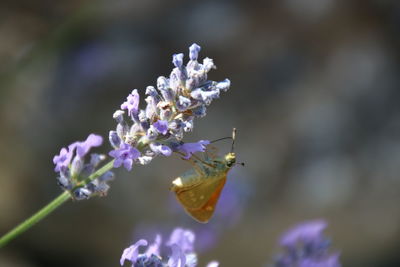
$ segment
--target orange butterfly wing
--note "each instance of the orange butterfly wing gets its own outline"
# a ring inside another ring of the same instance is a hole
[[[207,184],[203,185],[206,187],[210,187],[212,188],[207,188],[210,193],[208,198],[206,198],[206,202],[201,206],[197,208],[192,208],[184,206],[187,213],[193,217],[193,218],[202,223],[207,223],[212,216],[215,210],[216,205],[219,199],[221,193],[223,189],[226,182],[226,174],[222,179],[218,179],[211,184]],[[177,196],[178,200],[183,204],[178,194]]]

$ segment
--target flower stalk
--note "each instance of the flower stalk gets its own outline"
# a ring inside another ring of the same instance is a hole
[[[65,191],[37,212],[27,219],[18,225],[0,238],[0,248],[5,246],[8,243],[26,231],[40,221],[50,215],[53,211],[59,207],[67,201],[72,198],[70,192]],[[113,168],[113,164],[114,160],[112,160],[99,169],[91,175],[86,179],[81,182],[81,186],[85,186],[97,178]]]

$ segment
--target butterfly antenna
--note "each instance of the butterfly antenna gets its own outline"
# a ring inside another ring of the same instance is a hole
[[[232,139],[232,137],[222,137],[224,138],[215,139],[217,140],[210,141],[210,143],[214,143],[219,141],[228,139]]]
[[[234,149],[235,140],[236,136],[236,128],[233,128],[232,136],[232,140],[231,153],[233,153]]]

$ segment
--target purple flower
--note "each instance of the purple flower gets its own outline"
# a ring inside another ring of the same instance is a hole
[[[168,122],[164,120],[159,120],[153,124],[157,131],[163,135],[167,134],[168,130]]]
[[[171,247],[172,254],[170,257],[168,261],[168,266],[171,267],[185,267],[186,263],[186,256],[180,247],[176,244],[173,244],[169,247]]]
[[[76,143],[72,143],[68,148],[62,148],[60,151],[59,155],[54,156],[53,161],[54,164],[56,165],[54,170],[57,172],[61,171],[62,168],[67,168],[71,162],[71,161],[75,147],[76,147]]]
[[[284,234],[280,240],[280,244],[285,247],[295,247],[299,242],[308,243],[319,242],[322,237],[323,232],[327,226],[326,221],[322,220],[314,220],[316,221],[311,221],[300,224],[290,229]]]
[[[139,99],[139,95],[137,89],[134,89],[131,94],[128,95],[127,99],[121,106],[121,108],[122,110],[127,109],[130,116],[133,116],[138,114]]]
[[[161,236],[157,235],[153,244],[150,245],[144,253],[139,253],[139,246],[147,246],[148,242],[146,240],[142,239],[124,250],[119,264],[123,265],[126,259],[132,263],[132,267],[142,267],[146,266],[159,267],[196,267],[198,262],[196,254],[193,249],[193,243],[195,239],[195,234],[191,231],[186,229],[176,228],[172,233],[170,239],[165,245],[168,246],[171,253],[168,257],[162,257],[160,253],[161,240]],[[218,262],[212,261],[206,267],[218,267]]]
[[[280,244],[286,249],[277,258],[275,262],[275,267],[290,267],[294,266],[305,267],[340,267],[339,257],[339,253],[330,254],[328,250],[329,250],[330,241],[323,235],[323,232],[327,226],[327,223],[323,220],[314,220],[297,225],[285,233],[280,240]]]
[[[201,49],[202,48],[198,45],[194,43],[189,47],[189,56],[190,60],[194,60],[193,61],[197,60],[199,52]]]
[[[116,131],[110,131],[109,134],[109,141],[111,145],[115,148],[118,148],[121,144],[121,139]]]
[[[178,68],[181,68],[183,64],[183,59],[184,55],[181,53],[177,54],[175,54],[173,55],[173,59],[172,61],[174,65]]]
[[[63,190],[69,191],[75,200],[87,199],[94,195],[105,196],[109,188],[108,182],[111,181],[114,175],[110,170],[99,177],[98,177],[89,183],[83,186],[81,184],[82,180],[90,176],[94,172],[96,168],[106,157],[103,155],[94,153],[90,154],[90,159],[88,163],[85,162],[85,157],[89,152],[91,148],[100,146],[103,141],[102,137],[94,134],[90,134],[85,141],[78,141],[73,143],[66,148],[62,148],[59,155],[57,155],[53,158],[53,162],[56,164],[55,171],[60,173],[58,178],[57,176],[57,182]]]
[[[138,258],[139,254],[139,247],[142,246],[147,246],[148,242],[146,240],[142,239],[141,239],[131,246],[127,248],[124,250],[122,255],[120,261],[121,266],[124,265],[125,260],[127,260],[133,263],[134,264]]]
[[[101,136],[93,134],[90,134],[84,142],[77,142],[76,147],[77,151],[77,155],[80,157],[84,157],[92,147],[97,147],[102,145],[103,139]]]
[[[160,256],[160,248],[159,250],[161,243],[161,239],[162,241],[161,235],[156,235],[156,237],[154,243],[151,244],[146,251],[145,253],[149,258],[151,255],[155,255]]]
[[[171,148],[165,145],[164,145],[157,143],[151,143],[150,146],[151,150],[155,153],[157,154],[161,154],[165,156],[169,156],[173,153],[172,152]]]
[[[210,91],[205,91],[201,89],[196,89],[191,92],[191,96],[195,99],[203,102],[207,105],[209,105],[213,99],[219,98],[219,94],[220,94],[219,90],[217,89]]]
[[[195,143],[185,143],[182,145],[178,147],[178,151],[179,151],[183,153],[187,155],[183,157],[185,159],[189,159],[193,153],[200,152],[204,152],[206,148],[207,147],[205,146],[210,144],[210,141],[206,140],[201,140]]]
[[[217,83],[216,86],[216,88],[222,91],[226,92],[230,87],[231,82],[230,81],[229,79],[226,79],[222,81]]]
[[[55,170],[57,172],[61,171],[62,168],[68,168],[71,163],[74,154],[75,148],[77,153],[77,155],[81,158],[83,158],[88,152],[92,147],[97,147],[101,145],[103,140],[101,136],[93,134],[90,134],[85,141],[81,142],[80,141],[76,142],[73,143],[68,146],[68,150],[67,148],[62,148],[59,155],[54,156],[53,161],[54,164],[56,165]]]
[[[183,96],[179,96],[178,101],[176,103],[178,110],[183,111],[187,110],[190,106],[191,104],[191,100],[188,98]]]
[[[167,243],[168,246],[172,246],[174,244],[178,245],[182,251],[184,254],[191,253],[195,250],[194,249],[193,247],[195,239],[195,235],[192,231],[180,228],[176,228],[171,234],[171,235]]]
[[[133,163],[140,155],[140,151],[135,148],[129,145],[130,144],[123,143],[121,147],[118,149],[113,150],[109,152],[109,155],[114,158],[115,158],[114,164],[114,168],[119,168],[122,164],[129,172],[132,168]]]

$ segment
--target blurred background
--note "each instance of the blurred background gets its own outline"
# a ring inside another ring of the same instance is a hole
[[[94,132],[105,137],[116,125],[111,116],[133,88],[138,88],[143,97],[146,86],[155,85],[158,75],[169,75],[172,68],[171,57],[173,53],[186,52],[194,41],[203,47],[200,56],[213,58],[218,68],[209,74],[211,80],[232,79],[232,88],[210,106],[206,117],[196,121],[194,132],[186,135],[185,140],[215,139],[230,135],[232,127],[238,127],[236,152],[239,160],[246,163],[245,167],[237,166],[230,173],[214,218],[206,225],[198,224],[185,214],[168,189],[172,179],[191,166],[176,157],[158,158],[148,166],[136,167],[131,173],[119,168],[108,197],[64,204],[50,216],[0,251],[0,266],[22,267],[39,266],[117,266],[123,249],[139,238],[153,239],[156,233],[163,233],[165,240],[176,225],[193,229],[197,234],[196,250],[199,254],[201,267],[214,258],[223,266],[262,266],[268,264],[279,250],[277,239],[288,227],[308,219],[325,218],[329,223],[327,234],[332,238],[334,250],[341,251],[342,266],[399,266],[400,224],[400,72],[400,3],[395,0],[378,0],[186,1],[174,0],[56,1],[18,1],[2,0],[0,9],[0,234],[4,233],[61,193],[56,183],[52,158],[61,148]],[[218,143],[220,154],[229,152],[228,141]],[[96,152],[107,153],[111,148],[107,143]]]

